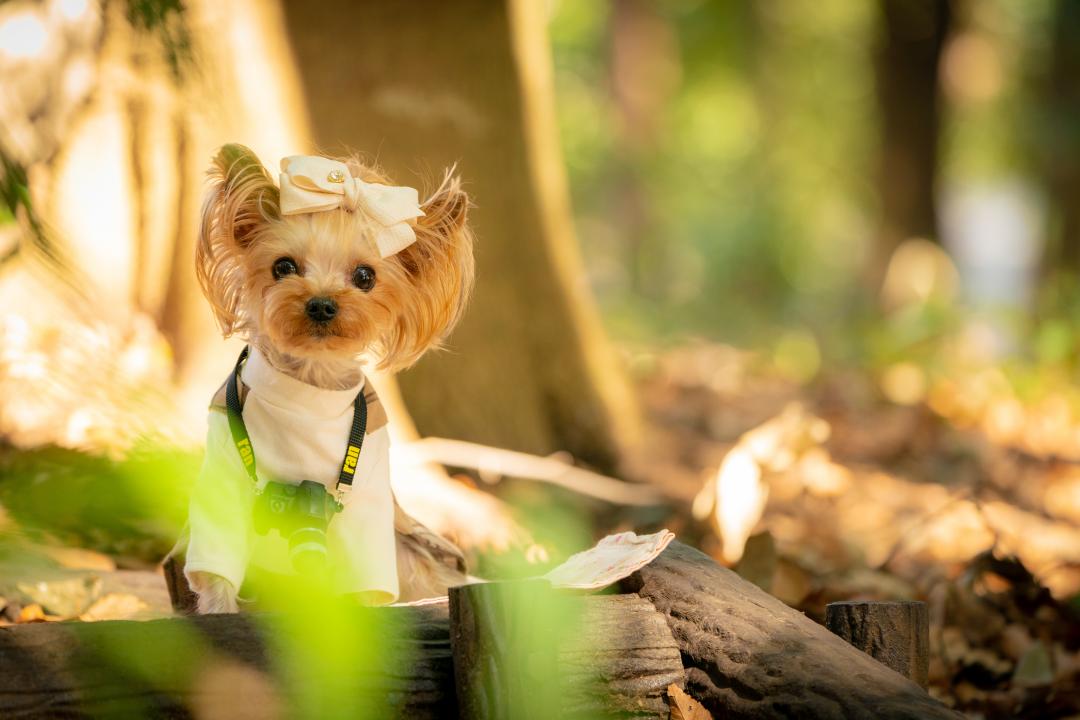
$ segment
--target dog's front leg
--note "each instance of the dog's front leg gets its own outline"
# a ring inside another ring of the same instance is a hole
[[[204,572],[192,572],[188,578],[193,591],[198,595],[197,608],[199,614],[236,613],[238,609],[237,598],[238,592],[227,579],[216,574]]]

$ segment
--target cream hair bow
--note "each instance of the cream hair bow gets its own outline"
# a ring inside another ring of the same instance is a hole
[[[381,227],[375,239],[380,256],[385,258],[398,252],[415,242],[417,236],[407,221],[425,215],[419,206],[417,189],[369,183],[352,177],[347,166],[342,162],[318,156],[290,156],[281,160],[280,191],[280,208],[283,215],[320,212],[340,208],[351,212],[362,207]]]

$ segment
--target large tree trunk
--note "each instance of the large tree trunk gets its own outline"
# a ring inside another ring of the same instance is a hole
[[[473,302],[446,353],[429,355],[400,379],[406,402],[422,434],[448,436],[542,454],[563,450],[608,469],[633,431],[635,417],[629,393],[600,328],[575,243],[554,116],[551,71],[543,4],[530,0],[386,3],[332,0],[316,3],[286,0],[285,10],[318,145],[325,149],[354,148],[372,156],[401,184],[430,183],[455,162],[476,205],[471,217],[478,239],[478,283]]]
[[[881,0],[882,36],[877,55],[877,90],[881,128],[881,152],[878,183],[880,191],[882,223],[877,262],[879,272],[900,242],[910,238],[938,239],[938,220],[936,203],[939,135],[943,105],[939,81],[939,69],[943,46],[950,29],[952,15],[949,0]]]

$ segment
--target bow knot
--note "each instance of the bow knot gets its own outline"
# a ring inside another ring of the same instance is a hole
[[[381,257],[389,257],[416,241],[415,232],[408,222],[424,215],[419,206],[417,191],[413,188],[369,183],[353,177],[345,163],[327,158],[314,156],[290,156],[281,160],[280,191],[280,206],[283,215],[319,212],[340,208],[352,212],[361,208],[380,226],[375,241]]]

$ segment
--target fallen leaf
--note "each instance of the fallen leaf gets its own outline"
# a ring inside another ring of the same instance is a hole
[[[778,558],[774,539],[768,530],[751,536],[746,543],[744,553],[734,569],[740,576],[756,585],[767,592],[772,590],[773,577],[776,571]]]
[[[62,567],[71,569],[92,570],[103,572],[111,572],[116,570],[116,563],[111,557],[95,551],[75,547],[47,546],[40,548],[43,553],[54,560]]]
[[[667,690],[669,706],[671,710],[671,720],[714,720],[712,714],[698,702],[692,698],[676,685],[672,684],[668,686]]]
[[[148,607],[146,603],[134,595],[127,593],[107,593],[94,602],[85,612],[80,615],[80,620],[91,622],[105,620],[117,620],[130,618]]]
[[[101,593],[102,580],[99,576],[78,574],[70,576],[63,576],[35,582],[20,582],[16,584],[17,589],[34,603],[40,604],[52,614],[64,617],[74,617],[91,604]]]
[[[46,618],[45,612],[40,604],[34,603],[24,606],[20,611],[16,620],[17,623],[22,623],[45,622]]]
[[[781,559],[777,565],[772,584],[772,594],[790,606],[797,606],[809,595],[813,588],[811,576],[802,568],[796,564],[787,560]]]
[[[1017,664],[1013,676],[1014,684],[1024,687],[1033,687],[1050,685],[1053,681],[1054,677],[1050,653],[1045,644],[1037,640],[1024,653]]]
[[[1031,646],[1033,642],[1030,632],[1022,625],[1015,623],[1005,627],[1001,634],[999,645],[1004,655],[1016,662],[1020,661]]]

